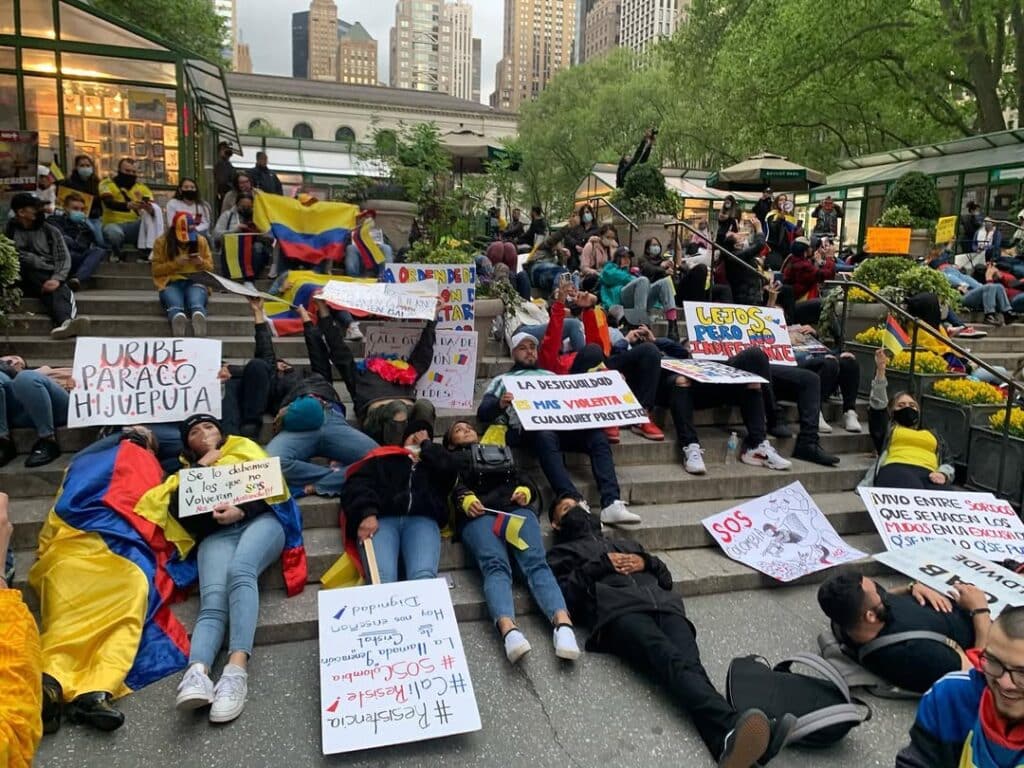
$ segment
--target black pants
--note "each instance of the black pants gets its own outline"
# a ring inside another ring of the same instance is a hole
[[[818,376],[811,371],[795,366],[788,366],[773,364],[770,369],[772,383],[770,387],[761,387],[765,397],[765,406],[768,425],[772,426],[776,423],[777,413],[776,398],[795,401],[798,409],[799,429],[797,440],[797,445],[813,445],[819,443],[818,424],[821,405],[821,385]]]
[[[816,326],[820,319],[822,303],[822,299],[813,299],[798,301],[791,285],[782,285],[777,300],[777,306],[783,310],[788,325],[809,325]]]
[[[589,344],[575,356],[570,372],[574,374],[588,371],[604,362],[609,369],[619,371],[642,406],[649,410],[655,405],[658,385],[660,377],[661,353],[654,343],[646,342],[606,358],[601,348],[595,344]]]
[[[874,480],[874,487],[889,488],[951,491],[956,490],[950,484],[937,484],[931,481],[929,469],[914,465],[895,463],[885,465],[878,470]]]
[[[698,264],[686,271],[678,274],[675,279],[676,295],[676,303],[678,307],[682,307],[685,301],[710,301],[722,303],[732,303],[732,292],[728,285],[711,284],[710,295],[707,287],[708,268],[702,264]]]
[[[600,633],[599,650],[614,654],[661,685],[689,715],[713,758],[717,760],[721,754],[726,734],[733,728],[738,714],[713,686],[702,664],[693,626],[685,617],[668,613],[630,613],[613,620],[603,627]]]
[[[799,366],[818,375],[820,382],[821,402],[823,402],[835,392],[838,388],[842,395],[844,412],[855,408],[859,383],[860,371],[859,364],[856,358],[827,356],[829,357],[809,359]]]
[[[694,410],[723,406],[739,405],[746,432],[745,447],[754,448],[766,439],[766,420],[762,392],[743,385],[721,385],[692,382],[689,386],[683,387],[675,385],[676,375],[666,371],[663,375],[658,394],[658,404],[669,407],[680,448],[699,441],[693,422]],[[729,359],[726,364],[770,380],[768,357],[758,349],[748,349]]]
[[[21,263],[21,278],[20,285],[25,296],[39,298],[55,327],[76,316],[76,310],[73,292],[63,280],[56,290],[48,293],[43,293],[42,288],[43,284],[51,278],[52,273],[45,270],[34,270]]]
[[[223,425],[226,434],[239,434],[257,440],[264,414],[267,412],[274,372],[272,368],[265,360],[251,359],[244,366],[241,377],[233,378],[226,383],[222,404]]]

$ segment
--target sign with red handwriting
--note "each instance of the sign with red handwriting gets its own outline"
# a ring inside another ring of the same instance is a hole
[[[796,366],[797,362],[783,312],[779,308],[700,302],[684,302],[684,310],[688,336],[688,345],[693,358],[724,361],[749,348],[760,348],[773,364]]]
[[[141,424],[181,421],[193,414],[211,414],[219,419],[221,414],[221,389],[218,376],[221,366],[221,341],[214,339],[184,338],[104,338],[86,337],[77,339],[73,367],[74,387],[69,394],[68,427]]]
[[[237,506],[252,501],[279,497],[284,498],[284,483],[279,457],[266,457],[254,460],[214,466],[199,466],[183,468],[179,472],[179,518],[212,512],[217,505]]]
[[[507,375],[502,379],[505,390],[513,395],[513,407],[520,426],[526,431],[547,430],[565,431],[649,423],[647,411],[639,404],[620,372],[612,370],[603,370],[589,373],[557,376]]]
[[[481,723],[475,695],[448,588],[443,578],[402,582],[319,591],[318,598],[322,742],[322,754],[335,754],[423,740],[481,730]]]

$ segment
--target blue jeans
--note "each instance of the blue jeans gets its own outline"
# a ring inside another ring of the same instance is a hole
[[[318,495],[329,496],[339,496],[347,466],[361,459],[378,445],[373,439],[350,425],[340,413],[330,409],[325,411],[325,420],[320,429],[300,432],[284,430],[277,434],[266,447],[267,454],[281,458],[282,471],[290,488],[298,492],[307,485],[314,485]],[[335,470],[330,467],[310,463],[309,459],[318,456],[339,462],[344,465]]]
[[[645,277],[641,276],[633,280],[622,288],[620,298],[626,320],[632,325],[651,324],[650,310],[658,306],[666,308],[674,308],[674,301],[671,278],[663,278],[652,283]]]
[[[402,559],[405,581],[436,578],[438,571],[441,544],[439,527],[433,519],[421,516],[379,516],[378,529],[372,538],[381,583],[391,583],[399,581],[398,575],[399,555]],[[366,567],[365,554],[363,554],[364,568]]]
[[[281,556],[285,541],[285,531],[273,512],[265,512],[252,519],[227,526],[203,539],[199,544],[197,558],[200,593],[200,609],[192,636],[189,663],[200,663],[210,669],[223,642],[226,628],[230,627],[228,653],[242,651],[251,655],[259,609],[258,575]]]
[[[101,218],[89,218],[86,222],[94,236],[95,244],[102,248],[106,248],[106,244],[104,236],[104,229]]]
[[[97,246],[91,246],[85,249],[71,250],[71,270],[70,275],[82,282],[89,280],[107,254],[106,250]]]
[[[1004,288],[1001,284],[989,283],[973,289],[963,296],[963,302],[965,306],[976,311],[980,310],[987,314],[1011,311],[1011,305]]]
[[[102,227],[102,234],[103,238],[110,247],[115,256],[119,256],[120,252],[126,241],[133,246],[137,245],[141,224],[141,219],[136,220],[120,224],[108,224]]]
[[[997,257],[995,260],[997,266],[1004,271],[1009,272],[1019,279],[1024,278],[1024,261],[1018,258],[1011,258]]]
[[[196,313],[206,314],[208,295],[206,287],[195,283],[187,279],[171,281],[158,295],[170,321],[177,315],[183,313],[190,317]]]
[[[602,508],[621,498],[621,492],[617,480],[611,448],[604,432],[600,428],[574,431],[509,431],[509,444],[515,446],[521,445],[534,454],[556,496],[564,494],[580,495],[565,466],[563,451],[586,453],[589,457],[593,476],[598,489]]]
[[[526,550],[511,547],[493,533],[494,515],[486,514],[468,521],[463,528],[461,536],[463,543],[475,561],[483,577],[483,590],[491,618],[495,622],[502,618],[515,618],[512,585],[512,573],[509,555],[511,553],[519,569],[525,577],[531,594],[543,614],[551,621],[558,611],[566,609],[565,601],[556,580],[547,564],[540,526],[536,516],[531,509],[519,509],[514,512],[526,518],[519,534],[528,546]]]
[[[550,294],[553,290],[557,279],[560,274],[569,272],[566,268],[554,262],[539,262],[531,267],[529,271],[530,278],[532,285],[546,295]]]
[[[947,267],[941,270],[943,274],[952,287],[958,288],[962,285],[967,287],[970,291],[982,287],[982,283],[970,276],[962,273],[957,269],[953,267]]]
[[[579,352],[586,344],[583,322],[575,318],[566,318],[563,325],[562,340],[569,339],[572,352]],[[516,329],[515,334],[526,332],[533,336],[540,342],[544,337],[549,324],[536,324],[534,325],[521,325]]]
[[[55,426],[66,425],[69,399],[68,392],[48,377],[33,370],[24,370],[13,379],[0,372],[0,437],[8,436],[10,428],[21,427],[33,427],[40,438],[51,437],[55,434]]]
[[[345,274],[350,277],[356,277],[369,276],[378,277],[373,272],[364,270],[360,254],[358,249],[354,244],[349,244],[346,248],[344,260],[344,266]],[[393,263],[394,259],[393,251],[391,246],[385,243],[379,245],[384,256],[385,263]],[[377,270],[379,273],[379,266]]]

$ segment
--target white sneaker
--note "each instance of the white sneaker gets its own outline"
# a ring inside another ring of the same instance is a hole
[[[562,625],[554,628],[553,639],[556,657],[566,660],[575,661],[580,655],[580,651],[574,631],[572,627],[567,625]]]
[[[186,671],[177,689],[176,708],[180,710],[193,710],[212,704],[214,700],[214,684],[204,670],[201,664],[193,663]]]
[[[853,432],[858,433],[862,432],[862,426],[859,421],[856,411],[851,409],[844,413],[844,429],[849,432]]]
[[[214,689],[214,697],[209,716],[210,722],[219,723],[229,722],[237,718],[243,710],[247,693],[247,674],[245,670],[235,665],[227,664]]]
[[[345,334],[345,341],[359,341],[364,339],[364,336],[359,326],[358,322],[353,321],[348,327]]]
[[[625,502],[621,500],[616,500],[601,510],[600,519],[602,523],[611,525],[627,523],[637,523],[641,522],[641,517],[629,510]]]
[[[828,423],[825,418],[823,414],[819,411],[819,422],[818,429],[819,433],[826,434],[832,433],[833,429]]]
[[[66,338],[70,335],[69,331],[71,326],[71,321],[69,318],[59,325],[51,329],[50,334],[51,338],[56,339],[61,339]]]
[[[193,313],[191,321],[194,337],[199,338],[205,338],[207,331],[207,319],[204,313],[198,311]]]
[[[703,458],[704,451],[698,443],[692,443],[687,445],[683,449],[684,461],[683,465],[684,469],[687,473],[698,475],[702,475],[706,473],[706,467]]]
[[[754,466],[763,466],[775,470],[787,470],[791,468],[792,463],[781,456],[770,443],[769,441],[765,440],[759,446],[744,451],[741,455],[741,461],[746,464]]]
[[[185,336],[186,331],[188,324],[188,317],[182,312],[175,315],[171,320],[172,336],[180,338]]]
[[[504,637],[504,642],[506,657],[510,663],[515,664],[525,655],[531,650],[530,644],[521,631],[517,629],[511,629]]]

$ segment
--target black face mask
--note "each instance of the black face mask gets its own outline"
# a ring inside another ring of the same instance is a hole
[[[137,176],[134,174],[128,174],[119,172],[115,178],[115,182],[118,187],[121,188],[129,189],[134,186],[137,180]]]
[[[911,428],[916,427],[919,422],[919,410],[915,407],[906,407],[894,411],[893,416],[894,421],[901,426]]]
[[[569,509],[560,521],[555,537],[559,541],[571,541],[588,535],[601,533],[601,524],[599,519],[595,516],[584,506],[577,504]]]
[[[251,221],[253,218],[253,213],[252,209],[239,209],[238,212],[240,219],[244,221]]]
[[[198,197],[198,190],[181,190],[181,196],[183,200],[190,201],[195,201]]]

